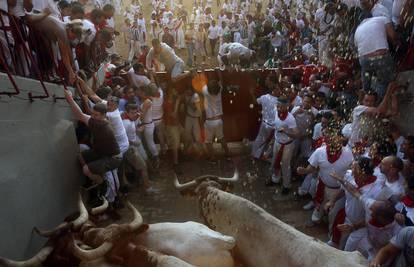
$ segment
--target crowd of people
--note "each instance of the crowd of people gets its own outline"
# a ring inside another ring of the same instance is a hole
[[[128,188],[131,179],[138,177],[144,191],[150,194],[157,192],[150,179],[158,171],[161,159],[169,152],[168,161],[175,173],[181,174],[180,161],[183,157],[205,158],[214,163],[216,158],[212,143],[221,142],[226,160],[230,155],[223,131],[223,113],[222,94],[226,93],[221,69],[258,68],[272,69],[264,80],[257,79],[257,87],[249,88],[252,102],[262,108],[261,124],[251,152],[258,173],[269,178],[266,186],[281,186],[283,195],[294,194],[312,199],[303,208],[312,211],[308,225],[313,226],[328,218],[329,245],[341,250],[362,252],[370,261],[372,266],[414,266],[414,136],[401,132],[393,121],[398,115],[398,94],[410,84],[398,84],[399,72],[414,68],[413,22],[414,0],[270,1],[252,0],[194,1],[191,11],[181,2],[158,0],[147,3],[135,0],[122,11],[120,1],[9,0],[1,2],[0,48],[1,68],[23,76],[32,76],[35,65],[41,70],[41,75],[56,77],[77,89],[78,100],[66,89],[65,96],[78,122],[77,135],[81,151],[80,158],[83,174],[88,178],[85,187],[92,194],[92,205],[97,205],[103,195],[115,206],[117,196]],[[206,78],[193,69],[208,59],[217,59],[217,70],[196,89],[189,84],[183,88],[176,88],[185,78]],[[115,39],[124,41],[128,48],[125,60],[117,52]],[[104,81],[99,81],[95,72],[104,62],[108,62]],[[163,83],[158,80],[156,71],[166,71],[171,82]],[[124,14],[123,25],[117,31],[114,18],[115,13]],[[148,25],[144,13],[148,8],[149,4],[152,11]],[[295,179],[302,183],[294,189]]]

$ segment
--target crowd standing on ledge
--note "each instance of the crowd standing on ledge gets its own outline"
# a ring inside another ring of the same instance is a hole
[[[65,90],[66,98],[79,122],[77,134],[81,150],[80,159],[83,172],[89,179],[85,186],[91,193],[93,202],[98,202],[103,195],[116,207],[118,192],[125,192],[132,177],[138,177],[145,193],[157,193],[149,178],[158,171],[161,157],[169,151],[172,168],[179,175],[181,157],[204,157],[215,163],[213,142],[220,141],[226,158],[230,156],[223,132],[222,94],[226,93],[220,70],[216,69],[217,75],[200,88],[174,88],[170,85],[189,76],[195,77],[194,66],[218,63],[219,68],[266,68],[273,69],[263,81],[258,78],[257,85],[264,94],[258,95],[255,87],[251,89],[252,102],[262,108],[261,124],[251,154],[260,175],[269,177],[265,184],[269,186],[282,185],[281,195],[294,192],[300,197],[311,196],[312,200],[302,208],[312,210],[309,226],[317,225],[326,216],[329,227],[329,246],[348,251],[361,251],[370,261],[372,266],[414,266],[414,136],[407,134],[403,135],[392,121],[398,114],[397,95],[408,86],[396,83],[401,71],[414,69],[413,17],[414,0],[353,0],[332,1],[290,0],[265,2],[261,0],[216,0],[194,0],[191,11],[180,1],[153,0],[150,4],[135,0],[123,11],[121,1],[87,0],[7,0],[0,3],[1,16],[0,39],[2,69],[21,76],[35,77],[35,67],[39,68],[43,80],[64,82],[77,88],[81,101],[76,101],[69,90]],[[128,47],[126,60],[116,53],[115,38],[122,39]],[[109,61],[103,85],[99,85],[95,72],[105,61]],[[158,82],[155,72],[163,70],[169,74],[173,83],[169,85]],[[118,32],[113,17],[121,12],[125,18]],[[144,17],[144,4],[153,7],[150,19]],[[282,67],[294,68],[289,76],[283,76]],[[303,181],[297,189],[292,188],[293,178]]]

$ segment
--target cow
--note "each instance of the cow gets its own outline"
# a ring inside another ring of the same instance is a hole
[[[238,181],[239,175],[236,169],[232,178],[226,178],[210,175],[204,175],[184,184],[180,184],[176,175],[174,181],[175,187],[182,192],[190,192],[198,197],[201,215],[209,227],[224,234],[232,236],[236,239],[235,251],[245,265],[251,267],[272,267],[276,266],[293,267],[357,267],[368,266],[367,260],[358,252],[347,252],[338,250],[329,246],[322,242],[303,233],[284,223],[250,201],[222,190],[224,185]]]

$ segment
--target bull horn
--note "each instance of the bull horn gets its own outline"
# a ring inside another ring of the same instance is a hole
[[[127,224],[121,225],[123,226],[127,229],[124,230],[127,232],[133,232],[139,229],[143,223],[143,219],[141,215],[137,209],[128,201],[127,200],[126,204],[129,209],[133,212],[133,221]]]
[[[189,182],[182,184],[179,183],[178,178],[176,175],[177,174],[174,174],[175,178],[174,176],[174,184],[175,188],[179,190],[180,191],[182,191],[189,188],[193,187],[198,184],[197,183],[195,180],[193,180]]]
[[[63,222],[55,228],[51,230],[40,230],[36,227],[34,227],[34,232],[43,237],[49,238],[58,234],[65,230],[69,229],[71,227],[71,223],[67,222]]]
[[[102,213],[108,208],[109,204],[106,198],[104,196],[103,198],[103,203],[102,205],[91,209],[91,213],[92,215],[96,215]]]
[[[47,246],[43,247],[37,254],[30,259],[25,261],[15,261],[3,258],[0,257],[0,266],[3,267],[36,267],[41,266],[41,265],[53,251],[53,246]]]
[[[237,168],[236,168],[234,172],[234,173],[233,177],[228,178],[222,177],[218,177],[218,180],[222,182],[229,182],[233,183],[238,181],[239,179],[239,172]]]
[[[80,248],[77,243],[73,239],[73,245],[72,250],[73,248],[73,254],[78,258],[83,261],[90,261],[95,260],[104,256],[112,249],[113,245],[111,242],[105,242],[101,245],[95,249],[87,250]]]
[[[88,212],[83,202],[81,194],[79,192],[78,199],[78,207],[80,214],[78,218],[72,222],[73,227],[75,230],[82,226],[89,218]]]

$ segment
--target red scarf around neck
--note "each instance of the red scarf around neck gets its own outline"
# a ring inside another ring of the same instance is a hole
[[[412,208],[414,208],[414,200],[409,197],[410,196],[405,195],[402,199],[403,204],[407,207]]]
[[[375,182],[377,178],[377,177],[372,175],[368,177],[367,178],[366,180],[361,182],[356,182],[359,180],[355,179],[356,185],[357,183],[357,188],[359,189],[367,185]]]
[[[327,143],[326,148],[327,158],[330,163],[332,164],[336,162],[340,157],[342,152],[342,148],[334,154],[333,155],[329,152],[331,152],[331,148]]]
[[[281,121],[283,121],[287,118],[288,114],[288,111],[284,112],[278,112],[278,116]]]
[[[369,224],[373,226],[378,228],[382,228],[388,225],[389,224],[383,224],[379,223],[376,219],[375,221],[375,218],[371,218],[371,221],[370,219]]]
[[[130,118],[127,113],[128,112],[123,112],[121,115],[122,120],[131,120],[132,121],[132,119],[130,119]]]

